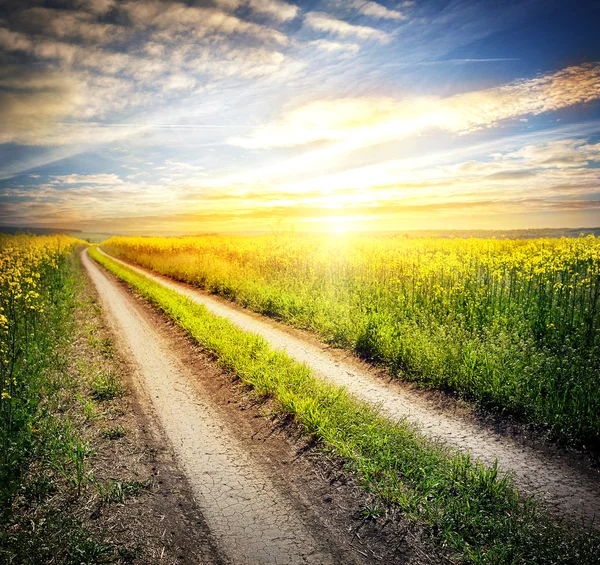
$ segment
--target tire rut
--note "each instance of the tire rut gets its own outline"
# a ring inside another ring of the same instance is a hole
[[[136,300],[106,276],[84,251],[82,262],[98,290],[104,307],[136,366],[137,379],[150,397],[155,410],[171,442],[183,470],[188,478],[212,533],[228,558],[234,563],[247,564],[301,564],[310,563],[333,564],[338,562],[330,551],[314,538],[291,502],[275,488],[270,480],[255,464],[210,404],[195,392],[184,367],[180,366],[177,357],[144,317]]]
[[[566,513],[590,523],[600,515],[600,480],[557,455],[553,457],[545,451],[518,443],[487,428],[447,412],[434,409],[415,392],[377,378],[375,371],[364,363],[340,360],[325,344],[313,343],[293,335],[289,328],[256,314],[244,311],[221,298],[215,297],[200,290],[111,256],[99,250],[112,259],[208,308],[214,314],[227,318],[242,329],[262,336],[275,349],[284,351],[291,357],[311,367],[319,377],[344,387],[357,397],[377,406],[385,416],[396,421],[406,419],[414,424],[430,437],[439,439],[487,464],[491,464],[497,459],[500,471],[510,473],[520,491],[543,503],[554,515],[561,516]]]

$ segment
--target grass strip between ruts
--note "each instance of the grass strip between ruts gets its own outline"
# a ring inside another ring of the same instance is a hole
[[[580,565],[599,562],[600,534],[591,528],[585,529],[572,523],[554,524],[531,500],[522,500],[508,477],[500,477],[495,467],[486,467],[427,439],[408,423],[394,423],[379,414],[375,408],[354,398],[342,388],[326,383],[313,375],[310,368],[273,349],[258,335],[242,331],[231,322],[211,313],[204,307],[90,248],[89,255],[178,323],[207,351],[216,357],[220,365],[254,387],[259,394],[275,398],[285,412],[292,414],[308,431],[345,460],[365,488],[379,497],[383,503],[397,506],[411,519],[427,525],[434,536],[444,545],[460,553],[464,561],[475,563],[571,563]]]

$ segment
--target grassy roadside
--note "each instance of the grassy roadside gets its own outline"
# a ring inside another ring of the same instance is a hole
[[[76,404],[77,383],[70,371],[70,359],[76,328],[75,313],[77,306],[80,278],[73,253],[59,248],[63,242],[52,243],[37,256],[35,250],[36,241],[11,240],[9,244],[13,257],[17,257],[10,278],[4,288],[3,302],[9,319],[6,342],[10,345],[4,352],[11,377],[11,389],[3,393],[2,453],[0,517],[0,562],[12,563],[98,563],[116,559],[117,549],[89,531],[69,509],[69,501],[79,498],[87,480],[87,468],[91,447],[81,436],[72,417],[72,405]],[[20,279],[28,277],[29,273],[38,273],[35,295],[16,286]],[[20,300],[29,295],[36,300],[29,305],[20,304]]]
[[[367,405],[359,402],[340,389],[316,379],[307,367],[299,364],[282,353],[271,350],[266,342],[258,336],[241,331],[228,321],[211,314],[203,307],[91,249],[91,256],[171,317],[219,361],[220,365],[254,387],[259,394],[275,398],[286,412],[293,415],[309,432],[347,461],[365,488],[376,494],[384,505],[395,505],[413,520],[426,524],[440,543],[455,550],[464,561],[474,563],[578,563],[596,563],[600,545],[600,534],[592,531],[583,531],[573,524],[554,525],[532,501],[521,500],[507,477],[499,477],[495,468],[486,468],[425,439],[407,424],[392,424]]]
[[[29,323],[29,351],[22,346],[15,349],[21,369],[15,376],[16,384],[11,392],[20,418],[14,418],[10,428],[3,426],[2,433],[10,432],[10,450],[3,454],[0,512],[0,563],[15,565],[81,565],[107,563],[125,564],[164,563],[213,563],[214,547],[194,510],[184,510],[190,498],[183,480],[171,463],[171,455],[163,440],[152,433],[152,424],[137,416],[134,399],[124,381],[127,368],[114,346],[110,333],[106,327],[91,284],[86,278],[75,249],[57,261],[53,285],[40,284],[38,302],[45,307],[38,309],[35,324]],[[43,291],[48,285],[50,296]]]

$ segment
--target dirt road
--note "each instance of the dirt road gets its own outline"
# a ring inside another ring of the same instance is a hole
[[[159,275],[125,262],[118,261],[203,305],[215,314],[227,318],[244,330],[260,334],[276,349],[286,351],[289,356],[312,367],[318,376],[345,387],[357,396],[381,407],[382,412],[394,420],[407,419],[417,425],[429,435],[439,438],[487,463],[491,463],[497,459],[501,470],[510,472],[521,491],[543,502],[557,515],[566,513],[589,520],[600,516],[600,473],[575,456],[552,455],[547,449],[540,449],[512,439],[475,422],[434,406],[417,393],[398,383],[390,383],[378,377],[377,372],[366,364],[345,356],[308,336],[264,317],[242,309],[228,302],[187,285]]]
[[[322,524],[308,523],[299,503],[277,488],[257,460],[262,454],[250,454],[209,401],[201,396],[192,384],[194,380],[175,352],[146,317],[141,303],[101,270],[84,252],[82,262],[98,290],[104,308],[115,331],[137,369],[137,381],[150,398],[159,419],[176,452],[177,458],[191,485],[212,534],[228,559],[233,563],[290,564],[312,563],[327,564],[365,562],[350,550],[338,547],[337,543],[329,538]]]

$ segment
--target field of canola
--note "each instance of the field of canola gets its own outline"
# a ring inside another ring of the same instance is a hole
[[[256,311],[317,333],[328,342],[351,350],[361,356],[386,367],[394,375],[430,387],[451,390],[527,422],[548,426],[556,435],[580,443],[594,443],[600,436],[600,241],[595,237],[532,240],[411,238],[393,236],[377,237],[325,237],[288,235],[258,237],[133,238],[113,237],[102,245],[111,254],[218,294]]]
[[[59,352],[55,351],[57,343],[53,332],[58,325],[57,316],[66,314],[56,306],[64,292],[66,274],[64,267],[74,246],[84,242],[65,236],[21,236],[0,235],[0,449],[0,496],[11,491],[12,483],[17,479],[20,466],[30,453],[32,438],[37,432],[38,408],[42,402],[43,370]]]

